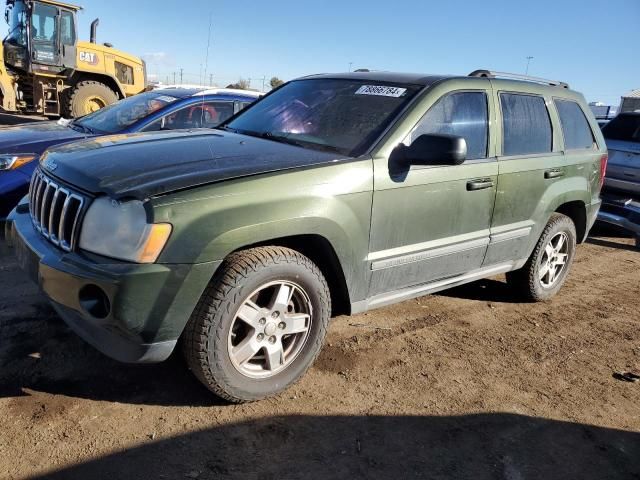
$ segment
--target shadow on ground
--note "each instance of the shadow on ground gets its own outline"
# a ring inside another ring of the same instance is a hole
[[[352,478],[385,479],[425,478],[432,479],[563,479],[640,479],[640,433],[630,432],[510,414],[497,413],[454,417],[370,416],[280,416],[204,430],[143,445],[39,477],[43,479],[158,479],[196,478],[200,480],[227,478],[252,479],[343,479]]]
[[[41,303],[26,317],[17,316],[0,322],[0,398],[26,396],[29,390],[80,398],[138,404],[199,406],[221,404],[219,400],[202,386],[189,371],[178,351],[166,362],[149,365],[131,365],[121,363],[104,356],[73,333],[47,304]]]
[[[522,303],[528,301],[515,293],[513,289],[505,281],[501,281],[490,279],[483,279],[478,281],[466,284],[436,293],[435,295],[446,297],[474,300],[497,303]]]
[[[25,123],[30,123],[38,121],[47,120],[46,117],[24,116],[6,113],[0,111],[0,126],[5,125],[15,125]]]

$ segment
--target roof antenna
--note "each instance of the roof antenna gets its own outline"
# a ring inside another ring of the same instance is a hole
[[[212,16],[212,12],[210,12],[209,19],[208,35],[205,62],[203,79],[207,78],[208,61],[209,57],[210,43],[211,38]],[[204,120],[205,112],[204,108],[205,98],[204,93],[202,96],[201,123],[201,125],[204,125]]]

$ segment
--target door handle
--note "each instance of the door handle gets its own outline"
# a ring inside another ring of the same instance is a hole
[[[565,174],[564,170],[558,169],[549,169],[551,170],[546,170],[544,173],[544,178],[547,179],[551,179],[561,177]]]
[[[493,187],[494,183],[490,178],[479,179],[471,180],[467,182],[467,191],[475,191],[489,188]]]

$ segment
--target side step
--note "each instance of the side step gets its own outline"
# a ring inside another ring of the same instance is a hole
[[[42,88],[43,110],[44,115],[49,115],[53,116],[60,115],[59,93],[56,87],[52,87],[47,85],[41,84]]]

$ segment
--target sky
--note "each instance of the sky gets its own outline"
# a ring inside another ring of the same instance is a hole
[[[583,93],[588,100],[617,105],[621,95],[640,86],[640,0],[485,0],[481,1],[443,0],[340,0],[313,1],[273,0],[269,2],[218,0],[75,0],[85,8],[79,15],[80,38],[88,40],[90,21],[99,16],[98,40],[145,58],[150,78],[173,82],[174,71],[178,82],[181,67],[184,83],[209,83],[212,74],[214,84],[224,86],[240,78],[251,79],[251,87],[259,89],[273,76],[287,80],[300,76],[323,72],[341,72],[357,68],[443,74],[466,74],[480,68],[524,74],[530,55],[529,74],[568,82],[572,88]],[[208,61],[206,55],[210,17],[212,29]]]

